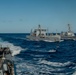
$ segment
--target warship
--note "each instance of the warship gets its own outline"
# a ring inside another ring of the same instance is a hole
[[[61,38],[61,36],[57,34],[53,35],[55,34],[47,33],[47,29],[45,29],[41,28],[41,25],[38,25],[38,28],[33,30],[32,32],[32,29],[30,35],[29,35],[25,37],[29,40],[36,41],[42,41],[53,42],[57,42],[58,41],[59,42]]]
[[[12,59],[12,54],[9,48],[10,47],[0,47],[0,75],[16,75],[14,61]]]
[[[70,24],[68,24],[68,31],[66,32],[61,32],[60,36],[61,34],[61,39],[64,40],[76,40],[76,37],[74,33],[71,29]]]

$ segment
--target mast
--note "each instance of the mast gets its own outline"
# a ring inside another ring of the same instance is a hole
[[[68,24],[68,31],[71,32],[70,24]]]
[[[31,36],[32,34],[32,28],[30,34]]]
[[[49,35],[49,31],[47,27],[46,31],[46,35]]]
[[[39,23],[38,28],[39,29],[41,29],[41,25]]]
[[[38,25],[39,35],[41,35],[41,25],[40,24]]]
[[[57,32],[57,28],[56,31],[56,35],[58,35]]]

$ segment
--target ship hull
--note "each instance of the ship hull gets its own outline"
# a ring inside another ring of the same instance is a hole
[[[27,39],[33,41],[44,41],[51,42],[55,42],[60,41],[60,36],[53,35],[53,36],[40,37],[36,36],[38,37],[32,36],[27,36]]]
[[[76,40],[76,36],[61,36],[61,39],[64,40]]]

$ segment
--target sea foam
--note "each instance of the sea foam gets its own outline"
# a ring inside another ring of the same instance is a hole
[[[19,54],[21,50],[23,50],[20,46],[16,46],[13,44],[6,41],[2,42],[0,42],[0,46],[5,47],[9,47],[12,53],[12,56]]]
[[[50,50],[47,52],[56,52],[56,50]]]
[[[57,67],[63,67],[71,64],[71,62],[69,62],[69,61],[64,63],[56,62],[52,62],[45,60],[40,60],[39,62],[40,64],[44,64]]]

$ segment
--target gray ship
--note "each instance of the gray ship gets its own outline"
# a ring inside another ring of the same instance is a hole
[[[60,35],[54,34],[56,35],[52,34],[48,34],[47,31],[47,29],[42,29],[40,25],[38,25],[38,28],[33,31],[31,29],[31,32],[29,36],[27,36],[25,37],[29,40],[36,41],[43,41],[52,42],[56,42],[59,41],[57,42],[62,41],[59,39],[61,39]]]
[[[7,47],[0,47],[0,75],[16,75],[14,64],[14,63],[12,59],[12,55],[10,49]]]
[[[71,29],[70,24],[68,24],[68,31],[66,32],[61,32],[60,36],[61,34],[61,39],[64,40],[76,40],[76,37],[74,33]]]

